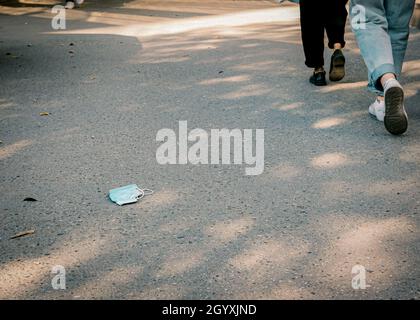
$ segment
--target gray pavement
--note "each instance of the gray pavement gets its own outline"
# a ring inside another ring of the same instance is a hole
[[[311,70],[304,67],[296,5],[277,5],[269,1],[89,1],[82,10],[67,11],[67,31],[52,30],[50,7],[57,1],[28,1],[20,7],[0,0],[0,299],[164,299],[261,299],[420,299],[419,211],[420,207],[420,30],[412,29],[404,76],[410,125],[408,133],[401,137],[390,136],[381,124],[368,116],[367,107],[373,98],[366,90],[366,71],[350,30],[346,52],[348,65],[345,81],[316,89],[307,82]],[[265,129],[265,172],[258,176],[244,176],[245,165],[159,165],[156,160],[156,133],[163,128],[177,129],[179,120],[187,120],[189,128]],[[108,201],[107,190],[132,183],[155,190],[155,194],[132,205],[120,207]],[[353,290],[351,268],[358,264],[366,266],[368,289]],[[55,264],[66,267],[67,290],[53,290],[51,269]],[[34,228],[35,234],[10,240],[15,233]],[[37,202],[22,201],[26,197],[37,198]]]

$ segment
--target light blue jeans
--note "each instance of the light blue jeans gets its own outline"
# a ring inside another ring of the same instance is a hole
[[[415,0],[350,0],[350,12],[353,32],[354,32],[362,55],[368,69],[369,84],[368,89],[380,96],[383,96],[383,88],[380,81],[381,77],[387,73],[391,73],[395,74],[397,78],[400,76],[408,42],[409,32],[409,24],[414,10]],[[365,29],[362,23],[357,23],[365,21]]]

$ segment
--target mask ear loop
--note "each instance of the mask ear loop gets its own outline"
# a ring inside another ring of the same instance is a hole
[[[144,196],[152,195],[154,192],[153,190],[149,189],[143,189]]]
[[[153,190],[149,189],[142,189],[138,188],[137,190],[141,193],[140,194],[137,198],[139,200],[143,198],[145,196],[151,195],[155,192]]]

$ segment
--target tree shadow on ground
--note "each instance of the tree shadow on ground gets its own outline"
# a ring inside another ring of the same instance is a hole
[[[320,89],[311,87],[306,81],[310,71],[304,67],[297,22],[279,22],[230,27],[212,27],[148,37],[125,37],[121,35],[75,34],[44,35],[34,47],[45,59],[26,57],[15,59],[1,54],[0,67],[2,84],[0,106],[3,148],[14,144],[1,154],[2,230],[0,266],[1,297],[6,298],[73,298],[222,299],[226,298],[311,299],[418,298],[418,246],[419,112],[414,105],[419,102],[418,32],[414,32],[407,59],[411,64],[404,81],[409,88],[408,109],[413,118],[409,133],[403,139],[389,137],[380,124],[366,116],[366,106],[372,97],[365,92],[365,70],[351,33],[348,42],[348,76],[344,82]],[[163,128],[176,128],[179,120],[188,120],[188,128],[265,128],[265,173],[256,177],[244,176],[243,166],[161,166],[156,163],[156,132]],[[142,186],[154,189],[155,194],[132,206],[118,207],[107,199],[107,190],[134,181]],[[351,288],[351,267],[356,264],[366,265],[372,290],[356,291]],[[52,265],[64,265],[67,270],[67,291],[53,291],[50,286]],[[31,237],[8,240],[15,232],[34,227],[37,232]],[[25,51],[26,41],[3,44],[2,50]],[[29,195],[36,197],[39,202],[25,203],[20,200]],[[49,109],[51,117],[39,118],[38,112]],[[74,42],[74,57],[68,54],[68,42]],[[66,48],[54,47],[50,43],[66,43]]]

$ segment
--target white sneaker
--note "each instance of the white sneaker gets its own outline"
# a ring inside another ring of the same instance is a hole
[[[383,100],[376,99],[374,103],[372,103],[369,107],[369,113],[377,118],[377,120],[381,121],[382,122],[384,121],[385,113],[385,101]]]
[[[385,114],[384,123],[385,127],[390,133],[396,135],[400,135],[407,131],[408,125],[408,117],[404,105],[404,93],[403,89],[399,83],[396,79],[390,79],[384,84],[385,100]]]
[[[72,9],[76,7],[77,8],[81,6],[84,2],[84,0],[75,0],[71,1],[67,1],[65,7],[65,9]]]
[[[75,7],[75,3],[72,1],[67,1],[65,7],[65,9],[73,9]]]

